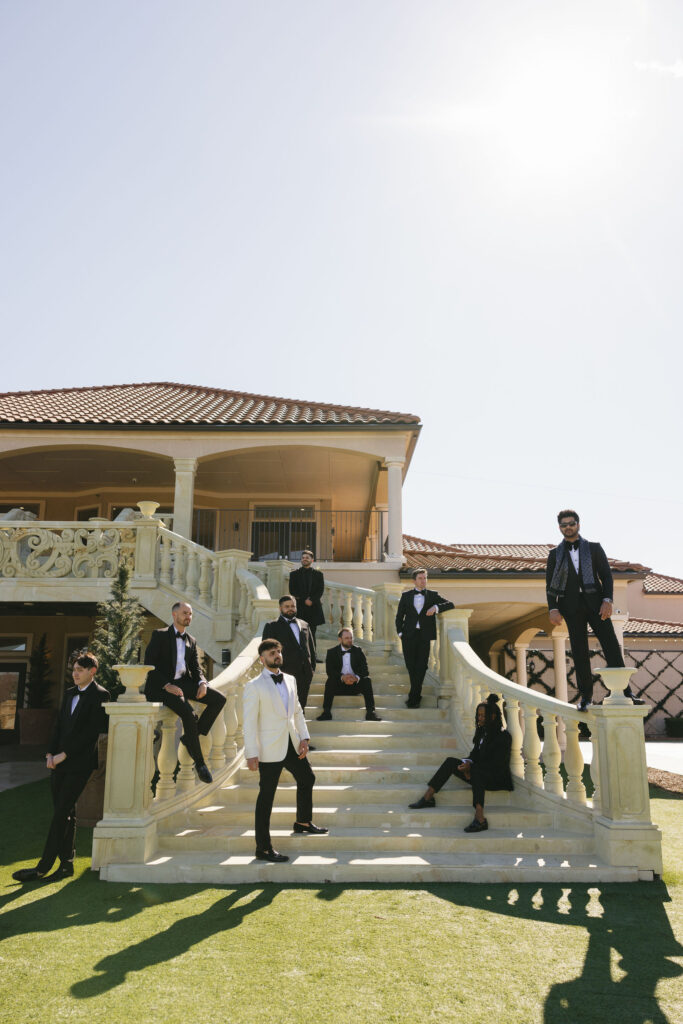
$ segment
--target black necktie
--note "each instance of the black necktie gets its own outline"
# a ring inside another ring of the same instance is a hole
[[[276,684],[278,684],[282,683],[283,679],[283,675],[282,673],[278,673],[276,674],[271,674],[273,682]]]

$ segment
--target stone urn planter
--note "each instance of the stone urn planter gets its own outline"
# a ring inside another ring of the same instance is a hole
[[[18,713],[20,745],[44,746],[46,752],[56,715],[56,710],[52,708],[19,708]]]
[[[101,734],[98,741],[98,767],[92,773],[76,805],[76,821],[78,827],[93,828],[103,818],[105,784],[108,744],[108,734]],[[146,680],[147,675],[153,666],[141,665],[114,665],[122,683],[126,688],[126,692],[118,697],[119,702],[145,702],[145,695],[140,692]]]

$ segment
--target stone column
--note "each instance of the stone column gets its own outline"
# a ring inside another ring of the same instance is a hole
[[[555,682],[555,698],[566,703],[568,698],[566,651],[566,641],[568,634],[565,623],[553,628],[551,634],[553,649],[553,663]],[[558,741],[561,749],[566,750],[566,730],[564,721],[559,717],[558,722]]]
[[[612,621],[619,644],[622,652],[623,657],[625,653],[624,648],[624,629],[628,619],[628,614],[619,611],[615,611],[612,616]]]
[[[194,486],[197,464],[197,458],[174,458],[175,476],[174,510],[173,531],[181,536],[191,539],[194,496]]]
[[[402,475],[404,460],[396,458],[388,458],[386,461],[388,476],[388,558],[403,561],[402,506]]]
[[[516,659],[516,680],[519,686],[528,687],[527,663],[528,643],[515,643],[514,647]]]

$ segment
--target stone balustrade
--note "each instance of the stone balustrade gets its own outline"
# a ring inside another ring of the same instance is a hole
[[[135,558],[137,523],[110,524],[106,525],[76,522],[45,522],[34,523],[18,522],[0,523],[0,577],[7,579],[40,581],[62,579],[69,577],[79,580],[110,578],[114,576],[121,560],[133,565]]]
[[[322,604],[327,627],[331,635],[335,637],[340,628],[352,628],[356,640],[372,643],[375,639],[375,608],[376,594],[374,590],[333,582],[326,581]]]

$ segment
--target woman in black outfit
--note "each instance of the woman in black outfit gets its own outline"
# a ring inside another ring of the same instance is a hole
[[[443,763],[430,781],[424,795],[417,801],[409,805],[412,810],[435,807],[434,794],[440,790],[451,775],[455,775],[472,786],[475,817],[464,831],[470,833],[488,830],[488,823],[483,811],[485,790],[514,790],[509,766],[511,746],[511,735],[503,726],[501,711],[496,694],[490,694],[485,702],[478,705],[476,711],[476,728],[471,752],[466,759],[449,757]]]

